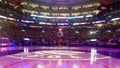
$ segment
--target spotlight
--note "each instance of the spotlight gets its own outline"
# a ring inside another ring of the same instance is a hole
[[[62,28],[59,28],[59,32],[62,32]]]
[[[80,33],[78,32],[80,31],[75,31],[76,34]]]

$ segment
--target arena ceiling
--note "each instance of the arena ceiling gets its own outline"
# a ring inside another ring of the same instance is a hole
[[[26,1],[36,3],[48,4],[51,5],[66,5],[79,4],[84,4],[88,3],[99,2],[105,4],[109,4],[114,1],[118,1],[116,0],[27,0]],[[25,0],[22,0],[20,1],[25,1]],[[15,0],[15,1],[16,1],[17,0]]]
[[[88,3],[99,2],[106,5],[111,4],[109,3],[116,1],[120,1],[118,0],[5,0],[8,1],[16,3],[24,1],[35,3],[43,4],[54,5],[66,5],[79,4],[84,4]]]
[[[78,4],[82,3],[81,4],[94,2],[99,2],[99,0],[30,0],[32,1],[42,3],[54,5],[66,5],[71,4],[69,5],[74,4],[80,3]]]

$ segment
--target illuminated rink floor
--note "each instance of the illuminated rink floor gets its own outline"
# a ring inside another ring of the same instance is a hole
[[[120,49],[103,48],[99,48],[85,47],[1,47],[0,50],[0,68],[120,68]]]

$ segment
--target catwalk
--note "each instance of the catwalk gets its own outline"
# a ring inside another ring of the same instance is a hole
[[[84,47],[1,47],[0,50],[0,68],[120,68],[120,64],[119,66],[120,60],[120,51],[119,49],[103,48]]]

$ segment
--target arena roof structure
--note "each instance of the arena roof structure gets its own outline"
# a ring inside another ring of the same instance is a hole
[[[119,6],[120,1],[118,0],[0,0],[0,10],[1,10],[0,14],[0,18],[7,19],[5,20],[10,20],[14,21],[18,23],[41,26],[45,25],[60,26],[68,26],[85,25],[92,25],[97,23],[103,23],[107,21],[110,21],[119,20],[120,16],[120,4]]]
[[[99,2],[99,0],[28,0],[35,3],[41,3],[39,4],[43,3],[41,4],[54,5],[58,5],[56,6],[61,5],[59,6],[65,5],[69,5],[82,4],[95,2]]]

